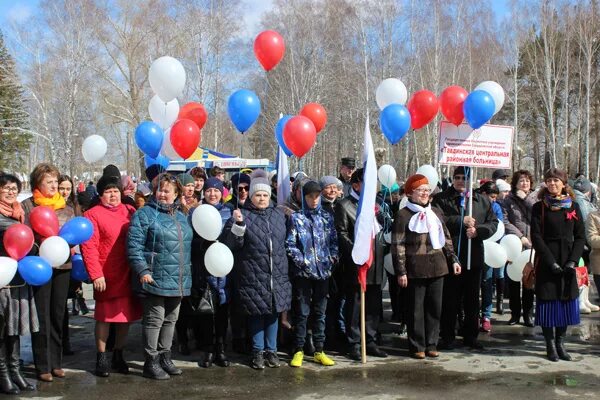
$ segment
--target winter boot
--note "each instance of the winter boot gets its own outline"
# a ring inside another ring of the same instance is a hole
[[[159,356],[154,356],[146,355],[146,357],[143,369],[143,377],[158,380],[165,380],[170,379],[170,375],[164,371],[160,364],[161,364],[159,360]]]
[[[600,311],[600,307],[591,303],[589,299],[589,286],[585,286],[584,293],[584,301],[586,305],[591,311],[591,312],[595,312]]]
[[[222,343],[220,343],[215,346],[215,356],[214,363],[219,366],[222,367],[228,367],[230,366],[230,362],[227,357],[225,353],[225,345]]]
[[[5,350],[8,350],[6,346],[6,341],[0,341],[0,392],[7,394],[19,394],[20,392],[19,388],[14,384],[10,378],[8,370],[7,361]]]
[[[496,313],[500,315],[504,315],[503,299],[504,301],[503,293],[504,295],[504,282],[505,282],[504,278],[498,278],[500,279],[496,279]]]
[[[215,355],[214,353],[210,351],[205,351],[204,354],[203,360],[199,362],[199,366],[203,367],[204,368],[210,368],[215,360]]]
[[[572,361],[572,357],[569,355],[564,346],[564,342],[566,335],[567,327],[555,327],[555,341],[556,349],[558,356],[561,360],[568,361]]]
[[[579,295],[578,300],[579,304],[580,314],[589,314],[592,312],[590,308],[589,309],[585,301],[585,286],[583,286],[579,288]]]
[[[557,362],[559,359],[556,348],[554,340],[554,335],[553,328],[546,328],[542,327],[543,334],[545,339],[547,356],[548,359],[553,362]]]
[[[23,377],[20,372],[20,336],[6,336],[6,352],[8,361],[7,361],[9,376],[13,383],[22,391],[34,391],[35,387],[26,380]]]
[[[108,377],[109,375],[110,369],[110,365],[108,357],[106,352],[97,352],[97,358],[95,371],[95,375],[99,377]]]
[[[111,364],[111,368],[117,372],[123,374],[128,374],[129,372],[129,368],[123,356],[123,350],[121,349],[114,349],[113,352]]]
[[[76,293],[76,300],[82,315],[85,315],[89,313],[89,309],[86,304],[85,299],[83,296],[83,291],[79,291],[77,292]]]
[[[182,374],[182,370],[176,367],[173,363],[171,359],[171,353],[170,351],[166,351],[160,354],[160,365],[164,371],[168,373],[170,375],[180,375]]]

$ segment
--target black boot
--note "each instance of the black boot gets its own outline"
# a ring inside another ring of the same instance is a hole
[[[160,354],[160,365],[164,371],[168,373],[170,375],[181,375],[183,371],[175,366],[171,359],[171,353],[170,351],[166,351]]]
[[[110,365],[107,353],[105,352],[97,352],[97,358],[95,370],[95,375],[99,377],[108,377],[110,372]]]
[[[121,349],[114,349],[113,352],[111,364],[111,368],[117,372],[120,373],[124,374],[128,374],[129,372],[129,368],[123,356],[123,350]]]
[[[568,361],[572,361],[572,357],[569,355],[564,346],[564,342],[566,334],[567,328],[565,327],[555,327],[555,341],[556,349],[558,356],[561,360]]]
[[[1,341],[0,344],[0,392],[7,394],[19,394],[20,392],[19,388],[14,384],[10,378],[8,370],[7,359],[6,355],[7,347],[5,341]]]
[[[500,315],[504,315],[503,299],[504,301],[503,293],[504,295],[504,278],[498,278],[500,279],[496,279],[496,313]]]
[[[158,354],[157,356],[151,356],[147,355],[145,361],[143,369],[143,377],[158,380],[165,380],[170,379],[170,375],[161,367]]]
[[[7,363],[9,376],[13,383],[22,391],[34,391],[35,387],[26,380],[23,377],[20,372],[20,336],[8,336],[6,339],[6,345]]]
[[[85,315],[89,313],[89,309],[86,304],[85,299],[83,296],[83,291],[81,291],[76,293],[76,300],[82,315]]]
[[[311,356],[314,354],[315,350],[315,346],[314,346],[312,333],[308,332],[306,335],[304,347],[304,353],[307,355]]]
[[[556,362],[560,359],[557,354],[557,350],[555,345],[553,328],[546,328],[542,327],[543,334],[545,339],[547,356],[550,361]]]
[[[215,360],[215,355],[214,353],[210,351],[205,351],[204,354],[202,361],[199,362],[199,365],[204,368],[210,368]]]
[[[218,366],[223,367],[228,367],[230,366],[230,362],[227,357],[225,353],[225,345],[222,343],[220,343],[215,346],[215,357],[214,361]]]

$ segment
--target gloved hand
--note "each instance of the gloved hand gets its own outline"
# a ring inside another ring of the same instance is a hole
[[[571,271],[575,270],[575,263],[572,261],[567,261],[569,262],[565,263],[564,268],[565,271]]]
[[[560,274],[564,271],[563,270],[557,263],[554,263],[550,268],[551,272],[554,274]]]

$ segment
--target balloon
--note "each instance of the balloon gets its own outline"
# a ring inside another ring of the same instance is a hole
[[[33,230],[34,231],[43,237],[47,237],[54,236],[58,235],[59,229],[59,222],[55,212],[52,208],[45,206],[37,206],[31,211],[29,219],[30,219],[30,224]]]
[[[391,252],[384,256],[383,265],[386,272],[392,275],[395,275],[395,272],[393,266],[392,256]]]
[[[153,61],[150,67],[149,74],[149,79],[150,85],[155,94],[159,96],[162,101],[167,103],[171,101],[181,94],[184,88],[186,80],[186,74],[183,65],[175,58],[168,56],[163,56]]]
[[[161,154],[171,161],[182,160],[184,159],[179,156],[179,155],[174,149],[171,143],[170,134],[171,130],[170,129],[164,132],[163,143],[161,151]]]
[[[57,267],[62,265],[66,263],[70,255],[70,249],[68,244],[62,237],[58,236],[52,236],[45,239],[41,244],[39,248],[39,255],[49,263],[53,267]]]
[[[202,204],[195,209],[192,214],[192,224],[195,231],[204,239],[210,241],[217,240],[222,230],[222,222],[219,211],[214,206],[207,204]]]
[[[84,141],[82,145],[82,153],[85,161],[89,163],[93,163],[102,159],[106,155],[107,149],[107,143],[105,139],[101,136],[97,135],[92,135],[87,137]]]
[[[512,234],[508,234],[501,239],[500,244],[505,250],[507,254],[508,261],[513,261],[521,254],[522,250],[522,243],[518,236]]]
[[[170,143],[176,153],[184,159],[189,158],[197,149],[200,143],[201,137],[201,132],[197,125],[191,120],[182,119],[177,121],[171,128],[170,133]]]
[[[235,92],[229,97],[228,104],[228,113],[232,122],[240,133],[245,133],[256,121],[260,115],[261,107],[260,101],[254,92],[244,89],[240,89]]]
[[[204,259],[205,266],[210,275],[216,277],[224,277],[231,272],[234,262],[234,258],[230,249],[225,244],[218,242],[211,244],[206,251]]]
[[[10,283],[14,277],[17,271],[18,265],[17,261],[11,258],[7,257],[0,257],[0,288],[4,287]]]
[[[493,99],[495,107],[494,111],[494,115],[497,114],[502,107],[504,103],[505,99],[505,94],[503,88],[497,82],[491,81],[485,81],[478,84],[474,91],[481,90],[486,91]]]
[[[52,278],[52,268],[49,262],[38,256],[26,256],[18,262],[18,271],[21,276],[29,285],[36,286],[41,286],[47,283]]]
[[[68,243],[72,245],[79,245],[87,241],[92,237],[94,230],[93,225],[89,219],[84,217],[75,217],[66,222],[62,227],[59,232],[59,236],[62,238]]]
[[[275,31],[269,30],[261,32],[255,39],[254,46],[254,52],[257,59],[262,66],[267,71],[269,71],[275,67],[283,58],[285,51],[285,45],[283,37]]]
[[[381,129],[388,141],[393,145],[399,142],[409,130],[411,122],[411,117],[406,107],[399,104],[391,104],[384,108],[380,115],[380,119],[379,120]]]
[[[494,114],[495,106],[493,98],[486,92],[481,90],[477,90],[470,93],[465,100],[463,107],[465,118],[469,125],[474,129],[478,129],[491,119]]]
[[[385,164],[381,166],[378,171],[377,175],[379,180],[381,184],[389,188],[396,182],[396,177],[397,177],[395,169],[390,165]]]
[[[439,176],[437,170],[432,166],[428,164],[426,164],[421,166],[417,169],[416,174],[420,174],[426,177],[428,180],[430,188],[433,192],[435,190],[438,184],[439,180]]]
[[[179,103],[176,98],[166,103],[160,99],[159,95],[155,95],[151,100],[148,107],[149,114],[152,121],[159,125],[162,129],[166,129],[172,125],[178,118],[180,110]]]
[[[443,91],[440,96],[440,101],[441,111],[445,118],[454,125],[458,126],[464,121],[464,116],[463,105],[468,93],[465,89],[459,86],[450,86]]]
[[[33,232],[29,226],[20,223],[18,224],[14,224],[8,227],[4,233],[3,238],[3,243],[6,253],[15,260],[19,260],[27,255],[33,246],[34,242],[34,237]],[[15,265],[15,271],[16,269],[16,263]]]
[[[163,132],[159,125],[150,121],[144,121],[138,125],[135,131],[135,142],[142,152],[155,159],[160,153],[163,142]]]
[[[293,153],[289,150],[285,144],[283,137],[283,132],[285,124],[292,118],[292,115],[285,115],[281,117],[277,123],[275,130],[275,134],[277,142],[284,152],[288,157],[292,155]]]
[[[308,152],[315,143],[316,139],[316,130],[311,120],[303,116],[293,116],[285,125],[283,135],[284,141],[289,150],[297,157],[300,158]]]
[[[199,129],[202,129],[207,121],[208,115],[203,105],[199,103],[195,102],[189,102],[180,109],[178,119],[188,119],[192,121],[197,125]]]
[[[74,254],[71,260],[72,266],[71,275],[71,279],[78,281],[88,281],[90,278],[85,266],[83,259],[81,254]]]
[[[327,115],[325,110],[320,104],[316,103],[307,103],[301,110],[299,114],[311,120],[315,127],[316,132],[318,133],[322,130],[325,125],[327,121]]]
[[[156,158],[152,158],[147,155],[144,156],[145,167],[147,168],[151,166],[152,165],[158,164],[159,165],[165,170],[168,168],[170,161],[166,156],[160,155]]]
[[[484,249],[484,260],[485,264],[493,268],[500,268],[504,267],[507,261],[507,256],[506,252],[502,246],[497,243],[487,240],[483,241]]]
[[[414,130],[419,129],[426,125],[434,119],[439,109],[439,103],[434,93],[426,90],[421,90],[414,93],[407,105],[407,108],[411,116],[411,125]]]
[[[381,111],[391,104],[405,105],[408,96],[406,87],[400,79],[393,78],[389,78],[382,81],[379,85],[376,91],[376,101]]]
[[[535,256],[535,251],[531,249],[523,251],[512,263],[508,264],[506,271],[507,274],[510,279],[517,282],[521,282],[524,268],[526,264],[529,260],[531,252],[533,252],[532,259],[533,260]]]
[[[491,237],[486,240],[488,240],[492,242],[496,242],[500,240],[504,235],[505,231],[505,227],[503,221],[498,221],[498,226],[496,231]]]

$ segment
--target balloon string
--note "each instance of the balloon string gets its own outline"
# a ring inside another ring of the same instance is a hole
[[[262,159],[264,154],[263,151],[263,138],[265,134],[267,125],[267,103],[268,99],[269,77],[269,73],[267,70],[266,75],[264,94],[264,103],[263,124],[263,128],[261,132],[260,133],[259,143],[260,149],[260,158]]]
[[[234,193],[237,193],[236,199],[237,201],[237,207],[235,208],[239,209],[239,195],[240,197],[239,190],[239,184],[241,180],[241,174],[242,166],[243,154],[244,142],[245,136],[243,131],[242,134],[242,138],[240,142],[240,159],[238,171],[238,182],[237,184],[238,188],[232,188],[233,191],[234,189]]]

